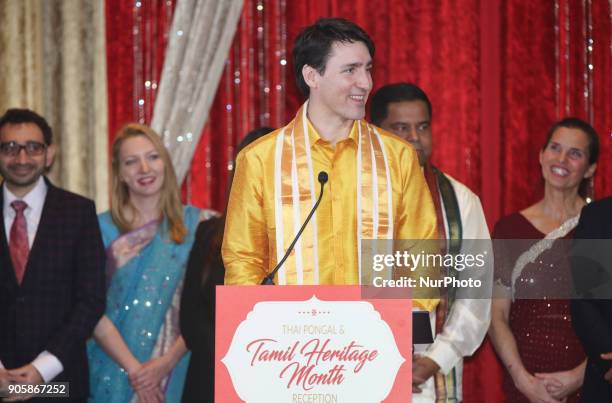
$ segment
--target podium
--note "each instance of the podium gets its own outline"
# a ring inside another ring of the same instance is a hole
[[[412,306],[410,299],[362,299],[360,286],[217,286],[215,366],[215,401],[230,402],[338,402],[343,401],[376,402],[406,402],[411,400]],[[416,319],[423,322],[423,315]]]

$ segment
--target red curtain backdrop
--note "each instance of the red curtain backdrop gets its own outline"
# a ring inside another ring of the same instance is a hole
[[[537,159],[547,131],[554,121],[567,116],[577,116],[590,122],[600,134],[601,152],[595,182],[595,197],[599,198],[612,194],[612,184],[609,178],[612,171],[610,158],[612,127],[612,108],[611,17],[610,2],[602,0],[559,0],[539,1],[509,0],[501,5],[500,54],[500,127],[497,141],[500,169],[492,179],[498,180],[497,211],[502,215],[525,208],[542,196],[540,167]],[[466,362],[464,386],[466,402],[480,402],[501,401],[498,381],[503,371],[499,365],[488,339],[474,357]],[[482,198],[486,205],[491,193],[483,193]],[[483,384],[480,377],[487,373],[487,382]],[[494,222],[488,215],[490,225]]]
[[[610,2],[602,0],[563,0],[534,2],[513,0],[505,2],[502,39],[502,127],[501,131],[502,147],[502,189],[500,201],[504,214],[524,208],[541,196],[540,173],[538,154],[548,129],[555,120],[568,116],[576,116],[591,122],[600,135],[602,149],[595,182],[595,198],[612,194],[612,183],[610,179],[612,168],[610,159],[612,126],[612,84]]]
[[[591,122],[600,134],[602,150],[595,182],[596,199],[612,194],[612,138],[612,35],[610,2],[606,0],[486,0],[440,0],[423,2],[418,0],[309,0],[299,1],[273,0],[245,0],[244,10],[214,103],[183,188],[185,200],[198,206],[224,210],[228,176],[236,144],[248,131],[261,126],[278,127],[288,122],[303,101],[295,85],[290,52],[294,38],[303,27],[324,16],[341,16],[355,21],[370,33],[377,47],[374,63],[374,88],[391,82],[414,81],[428,93],[433,103],[434,164],[467,185],[480,196],[490,225],[502,215],[524,208],[541,197],[538,155],[546,132],[555,120],[572,114]],[[128,120],[149,123],[175,1],[147,0],[136,1],[106,0],[110,138]],[[502,401],[499,383],[502,370],[489,344],[485,343],[475,357],[466,363],[464,382],[464,401],[468,403]]]
[[[137,0],[133,1],[117,0],[106,0],[105,7],[108,89],[109,138],[111,142],[119,129],[127,123],[134,122],[149,124],[152,116],[155,98],[163,64],[168,36],[176,0]]]
[[[286,19],[287,10],[285,1],[261,1],[245,0],[241,18],[209,118],[191,165],[191,170],[185,184],[186,199],[198,206],[209,206],[220,211],[224,211],[228,185],[227,181],[234,157],[236,145],[249,131],[262,126],[277,128],[286,123],[286,94],[294,89],[286,86],[287,54],[287,33]]]
[[[288,123],[303,101],[294,82],[290,52],[293,41],[300,30],[322,16],[341,16],[355,21],[370,33],[377,46],[374,65],[375,89],[386,83],[398,81],[413,81],[419,83],[431,96],[434,107],[434,138],[436,142],[434,161],[442,168],[464,182],[478,193],[481,189],[480,136],[479,2],[475,0],[458,3],[451,0],[438,2],[402,1],[353,2],[339,1],[315,1],[287,2],[277,1],[246,1],[243,16],[209,120],[209,125],[193,161],[189,186],[192,203],[223,209],[225,197],[227,169],[231,162],[233,145],[250,130],[263,125],[277,127]]]
[[[610,7],[605,0],[552,0],[534,3],[525,0],[480,2],[467,0],[430,2],[410,1],[347,1],[315,0],[297,2],[245,1],[245,9],[209,121],[208,129],[193,162],[189,184],[192,203],[223,209],[227,185],[226,180],[235,144],[251,129],[265,125],[277,127],[289,121],[303,100],[294,83],[290,50],[294,39],[300,29],[323,16],[339,15],[355,21],[370,33],[377,45],[374,72],[374,88],[395,81],[415,81],[430,95],[434,106],[433,133],[435,145],[434,163],[464,183],[481,196],[490,225],[502,215],[526,207],[540,196],[538,153],[546,130],[557,119],[573,114],[589,120],[600,133],[603,151],[596,180],[596,197],[612,194],[612,184],[606,178],[611,169],[609,155],[612,108],[612,92],[610,60]],[[595,67],[585,81],[586,58]],[[585,109],[584,90],[589,91],[591,109]],[[593,40],[592,51],[587,52],[587,39]],[[590,20],[590,32],[584,25]]]
[[[610,5],[606,0],[552,0],[537,2],[523,0],[479,2],[475,0],[423,2],[417,0],[375,1],[307,0],[299,2],[246,0],[243,14],[208,123],[197,150],[184,190],[185,199],[196,205],[223,209],[226,194],[227,178],[236,143],[250,130],[263,125],[277,127],[289,121],[303,100],[294,84],[290,51],[292,42],[300,29],[323,16],[339,15],[355,21],[370,33],[377,45],[374,73],[375,89],[388,82],[414,81],[428,91],[434,106],[434,163],[466,184],[481,196],[489,220],[492,224],[499,216],[524,207],[538,198],[539,180],[538,151],[547,128],[558,118],[574,114],[592,122],[602,137],[602,155],[596,180],[596,197],[612,194],[612,184],[605,174],[611,170],[609,153],[612,122],[612,72],[610,50]],[[145,0],[131,2],[106,0],[107,21],[110,133],[111,139],[118,128],[129,121],[149,122],[154,102],[175,1]]]
[[[591,94],[591,105],[589,110],[592,115],[592,121],[602,140],[602,149],[597,176],[595,182],[595,197],[599,198],[612,194],[612,3],[604,0],[589,0],[587,4],[592,5],[588,20],[592,22],[591,26],[592,50],[591,58],[587,60],[587,65],[591,64],[594,68],[589,74],[589,83]]]

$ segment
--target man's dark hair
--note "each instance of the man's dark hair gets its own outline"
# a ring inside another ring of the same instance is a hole
[[[429,118],[432,119],[432,106],[430,101],[425,92],[414,83],[395,83],[386,85],[377,90],[372,97],[371,104],[371,120],[375,125],[380,126],[382,122],[388,117],[388,105],[391,103],[406,101],[423,101],[426,105],[428,110]]]
[[[267,134],[275,130],[274,128],[265,126],[256,128],[247,133],[245,136],[237,146],[236,155],[243,149],[250,144],[255,141]]]
[[[591,165],[597,162],[600,150],[599,137],[595,129],[588,123],[576,117],[568,117],[554,123],[547,133],[545,141],[542,150],[546,149],[546,148],[550,142],[553,135],[556,130],[562,127],[572,129],[578,129],[585,133],[588,139],[589,164]]]
[[[43,135],[44,141],[49,146],[52,142],[52,129],[44,118],[35,112],[29,109],[12,108],[7,110],[0,118],[0,131],[6,124],[15,124],[32,123],[39,127]]]
[[[362,42],[367,47],[371,57],[374,57],[375,49],[373,41],[365,31],[354,23],[342,18],[321,18],[312,25],[307,27],[298,34],[292,51],[294,68],[298,88],[307,98],[309,95],[309,88],[303,77],[302,70],[305,65],[309,65],[322,75],[325,71],[326,64],[331,52],[333,42],[349,43]]]

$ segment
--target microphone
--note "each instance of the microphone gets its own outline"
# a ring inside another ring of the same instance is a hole
[[[328,175],[325,171],[321,171],[318,175],[318,181],[321,185],[320,192],[319,196],[315,204],[294,239],[288,248],[285,254],[281,260],[271,272],[262,279],[261,285],[275,285],[273,279],[276,274],[290,254],[299,238],[318,207],[321,201],[323,194],[324,186],[328,179]]]

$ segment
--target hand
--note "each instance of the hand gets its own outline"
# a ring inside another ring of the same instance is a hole
[[[137,361],[133,361],[135,362],[130,362],[126,368],[128,372],[130,381],[135,392],[138,397],[139,402],[144,403],[164,403],[164,398],[159,385],[152,388],[142,388],[138,389],[132,384],[132,380],[141,369],[142,369],[143,365]]]
[[[136,242],[138,243],[131,243],[127,237],[121,237],[112,244],[112,255],[115,262],[117,269],[123,266],[133,258],[138,255],[145,245],[146,246],[150,240],[146,239],[137,239]]]
[[[19,368],[6,371],[9,381],[14,383],[21,384],[25,384],[34,385],[43,383],[42,377],[36,368],[32,364],[28,364]],[[25,401],[30,399],[33,397],[30,395],[16,395],[4,399],[5,402]]]
[[[159,386],[152,389],[140,389],[136,390],[136,393],[140,402],[141,403],[164,403],[164,396]]]
[[[427,357],[416,355],[413,356],[412,379],[412,385],[413,393],[421,393],[420,385],[421,385],[437,372],[439,371],[440,367],[431,359]]]
[[[612,368],[610,368],[606,373],[604,377],[605,380],[611,383],[612,383]],[[608,353],[601,354],[601,358],[605,360],[612,360],[612,352],[608,352]]]
[[[4,394],[8,392],[8,385],[10,384],[8,372],[4,368],[0,368],[0,394]]]
[[[550,395],[544,382],[528,373],[524,373],[518,380],[515,380],[515,385],[520,392],[529,399],[530,402],[535,403],[562,403],[566,401],[566,399],[558,399]]]
[[[552,373],[536,373],[535,377],[543,382],[549,394],[556,399],[563,399],[570,395],[579,388],[582,384],[584,376],[584,372],[578,371],[575,369],[563,371]]]
[[[161,381],[165,378],[170,371],[171,367],[164,356],[154,358],[144,363],[134,372],[129,374],[130,383],[135,390],[145,389],[146,390],[151,390],[160,386]]]

